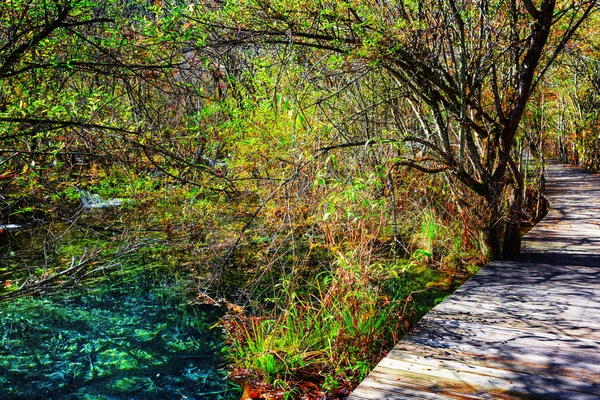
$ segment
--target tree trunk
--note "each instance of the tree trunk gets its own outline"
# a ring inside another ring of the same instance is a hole
[[[486,235],[486,243],[492,260],[502,260],[501,242],[500,240],[503,226],[502,225],[501,199],[499,193],[501,193],[497,185],[488,185],[492,194],[486,197],[489,211],[488,221],[488,225],[485,231]]]
[[[500,243],[500,228],[496,223],[495,225],[493,220],[490,220],[490,224],[486,230],[486,243],[489,249],[492,260],[502,260],[502,255]]]
[[[509,219],[505,226],[503,246],[502,247],[502,253],[503,259],[508,259],[513,258],[520,254],[521,248],[521,203],[521,194],[516,191],[514,200],[511,205]]]
[[[504,259],[508,259],[513,258],[520,254],[521,248],[521,232],[522,208],[525,198],[525,186],[523,176],[515,162],[509,158],[508,163],[514,179],[517,184],[517,187],[513,189],[512,195],[513,199],[509,211],[508,220],[505,225],[502,255]]]

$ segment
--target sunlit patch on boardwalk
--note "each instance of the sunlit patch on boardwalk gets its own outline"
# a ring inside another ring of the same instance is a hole
[[[600,399],[600,177],[573,167],[551,164],[547,171],[547,193],[553,209],[525,238],[523,254],[516,260],[490,263],[445,301],[433,309],[380,363],[351,395],[352,400],[370,399]]]

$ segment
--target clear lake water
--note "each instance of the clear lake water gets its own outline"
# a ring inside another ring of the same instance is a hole
[[[68,289],[7,299],[0,302],[0,399],[133,399],[211,399],[220,400],[239,399],[241,390],[228,380],[223,348],[222,332],[217,324],[221,311],[211,306],[190,306],[184,285],[174,274],[162,273],[155,260],[148,268],[126,262],[120,264],[120,270],[89,282],[84,281]],[[68,264],[68,257],[61,256],[60,243],[54,243],[50,257],[47,245],[40,244],[40,238],[24,234],[19,237],[0,237],[0,283],[4,292],[33,274],[39,275],[54,269],[53,263]],[[78,244],[90,246],[90,239],[69,237],[68,241],[69,251],[75,251]]]

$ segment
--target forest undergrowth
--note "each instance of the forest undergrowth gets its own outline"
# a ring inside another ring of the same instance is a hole
[[[37,196],[11,196],[10,222],[38,221],[38,229],[72,229],[93,227],[110,236],[96,243],[103,250],[86,254],[63,254],[65,270],[39,272],[26,283],[5,281],[3,297],[47,293],[68,286],[73,257],[79,260],[70,284],[92,286],[95,278],[111,271],[97,266],[112,258],[127,257],[128,252],[143,254],[147,262],[167,262],[186,283],[190,304],[211,304],[227,310],[219,325],[224,329],[232,379],[244,387],[246,398],[343,398],[419,319],[488,261],[477,213],[483,212],[475,198],[459,197],[443,177],[398,168],[391,174],[365,171],[357,164],[351,169],[329,158],[322,163],[314,162],[283,186],[276,180],[265,180],[246,190],[211,190],[189,185],[153,171],[140,173],[128,166],[96,166],[80,169],[45,169],[37,178],[30,169],[28,180],[10,179],[10,192],[22,194],[21,182],[38,185]],[[128,199],[120,208],[92,211],[81,208],[81,196],[88,191],[103,199],[120,198]],[[45,185],[60,177],[70,177],[53,191]],[[392,208],[390,181],[395,195]],[[529,208],[534,212],[534,198]]]

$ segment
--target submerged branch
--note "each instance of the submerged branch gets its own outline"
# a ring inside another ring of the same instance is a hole
[[[84,279],[98,272],[113,269],[122,265],[118,260],[127,255],[136,253],[139,249],[139,245],[134,245],[114,255],[110,261],[98,266],[98,257],[103,250],[99,250],[91,254],[84,253],[77,261],[73,256],[69,267],[53,274],[44,276],[40,279],[28,279],[17,289],[11,292],[0,295],[0,301],[8,300],[28,295],[32,295],[46,293],[61,288],[69,286],[68,284],[76,284]]]

